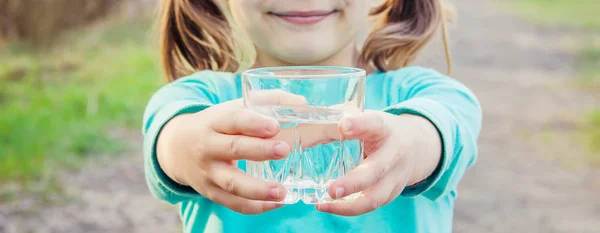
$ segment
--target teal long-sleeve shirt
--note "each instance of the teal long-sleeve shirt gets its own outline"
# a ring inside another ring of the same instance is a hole
[[[168,84],[157,91],[148,103],[143,121],[145,173],[147,183],[152,194],[157,198],[179,206],[184,232],[212,232],[235,233],[306,232],[317,233],[321,232],[410,233],[440,233],[451,232],[454,202],[457,194],[457,185],[467,169],[474,164],[477,156],[477,140],[480,131],[482,118],[481,107],[474,94],[466,87],[459,82],[430,69],[414,66],[386,72],[376,72],[368,75],[366,83],[366,97],[365,108],[384,111],[393,114],[416,114],[429,119],[435,126],[441,135],[443,152],[438,168],[430,178],[416,186],[407,187],[397,198],[390,203],[364,215],[352,217],[345,217],[317,211],[313,205],[306,205],[301,202],[257,215],[244,215],[230,210],[204,197],[190,188],[173,182],[160,168],[156,155],[156,140],[163,126],[171,119],[179,114],[198,112],[217,104],[234,99],[241,98],[241,79],[240,74],[209,71],[201,71]],[[243,170],[246,163],[242,160],[237,165]]]

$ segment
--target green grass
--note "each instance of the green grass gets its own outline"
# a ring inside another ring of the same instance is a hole
[[[506,2],[521,15],[526,19],[548,26],[559,26],[576,27],[590,29],[595,29],[600,28],[600,21],[598,18],[598,12],[599,6],[597,0],[511,0]],[[505,2],[505,0],[500,1]]]
[[[157,61],[155,46],[148,41],[150,24],[144,20],[137,22],[107,23],[88,30],[75,32],[65,37],[64,42],[49,51],[40,52],[28,50],[24,45],[12,45],[0,55],[0,184],[9,180],[23,182],[35,180],[61,169],[76,168],[80,161],[87,156],[105,153],[117,153],[126,147],[118,138],[111,137],[111,129],[123,127],[139,130],[145,105],[149,98],[161,83],[160,70]]]

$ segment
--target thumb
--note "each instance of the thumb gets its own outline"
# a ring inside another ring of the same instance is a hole
[[[240,108],[245,106],[245,104],[253,106],[272,105],[292,106],[296,106],[303,107],[308,105],[308,101],[304,96],[298,95],[281,90],[277,89],[273,89],[271,90],[267,90],[253,91],[247,94],[244,98],[236,99],[221,103],[218,105],[228,108]]]
[[[338,129],[342,136],[347,139],[364,139],[370,141],[376,141],[381,139],[387,136],[389,131],[386,123],[381,113],[373,111],[369,111],[358,115],[345,117],[340,121],[338,125]]]

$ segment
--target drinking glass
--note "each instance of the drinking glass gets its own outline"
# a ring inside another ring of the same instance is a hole
[[[291,152],[285,159],[260,162],[246,161],[246,174],[268,181],[280,182],[287,188],[287,194],[281,204],[292,204],[301,200],[307,204],[325,203],[334,201],[328,194],[328,186],[338,178],[345,175],[363,162],[363,140],[346,140],[339,134],[338,123],[342,117],[359,113],[364,111],[366,74],[364,70],[356,68],[323,66],[293,66],[289,67],[272,67],[247,70],[242,75],[243,98],[245,107],[276,120],[280,123],[280,132],[274,138],[288,142]],[[340,201],[356,199],[361,193],[356,193],[339,200]]]

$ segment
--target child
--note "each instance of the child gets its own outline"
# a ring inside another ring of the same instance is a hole
[[[372,10],[367,0],[163,0],[161,22],[162,58],[169,84],[160,89],[151,99],[145,112],[143,128],[146,176],[151,192],[160,199],[179,206],[185,232],[374,232],[438,233],[451,231],[456,188],[466,169],[474,164],[477,154],[477,139],[481,125],[481,108],[473,93],[460,83],[433,70],[409,65],[438,29],[443,29],[447,14],[441,0],[388,0]],[[365,113],[341,119],[339,128],[344,137],[365,139],[365,160],[363,164],[330,185],[327,193],[337,199],[362,191],[362,195],[352,202],[309,205],[301,203],[283,206],[262,201],[282,200],[286,191],[281,184],[263,181],[243,174],[245,160],[259,161],[281,159],[290,153],[290,146],[273,138],[279,131],[279,122],[242,108],[239,61],[241,40],[234,36],[233,25],[251,40],[256,52],[251,67],[306,65],[321,65],[357,67],[368,70]],[[368,15],[376,18],[376,26],[360,50],[357,41],[362,30],[368,27]]]

